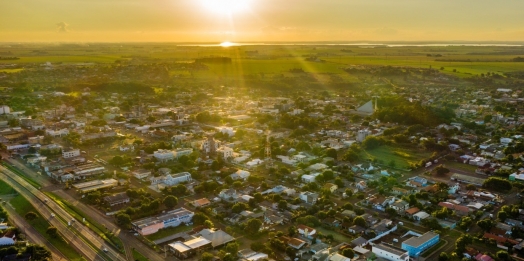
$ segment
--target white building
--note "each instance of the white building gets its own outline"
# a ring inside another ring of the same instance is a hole
[[[235,132],[232,127],[227,127],[223,126],[221,127],[217,127],[217,130],[224,134],[228,134],[230,137],[234,136]]]
[[[47,129],[46,130],[46,134],[50,136],[57,137],[61,137],[66,135],[69,134],[69,130],[64,128],[64,129],[57,130]]]
[[[250,176],[250,172],[249,171],[241,170],[236,170],[238,171],[230,175],[233,180],[244,180],[244,181]]]
[[[377,244],[373,245],[372,249],[372,253],[373,253],[378,257],[388,260],[393,261],[409,261],[409,256],[408,251],[406,251],[400,248],[390,245],[383,243],[379,243],[381,244]]]
[[[158,160],[161,162],[166,162],[174,159],[175,157],[173,151],[162,149],[158,149],[160,150],[155,151],[153,156]]]
[[[370,131],[366,129],[367,130],[360,130],[357,132],[357,136],[356,138],[357,142],[363,142],[367,136],[371,135],[371,131]]]
[[[68,159],[66,158],[71,158],[75,157],[80,156],[80,150],[78,149],[74,149],[70,148],[72,149],[65,151],[62,152],[62,157]]]
[[[10,114],[10,107],[6,105],[1,105],[0,108],[0,114]]]
[[[184,155],[189,156],[193,151],[194,150],[190,148],[186,148],[180,149],[182,148],[179,148],[174,151],[175,158],[177,158],[177,159]]]
[[[227,159],[233,157],[233,153],[234,153],[233,149],[228,147],[222,146],[217,151],[217,152],[222,158]]]
[[[150,178],[151,182],[152,185],[163,184],[167,186],[173,186],[183,182],[188,182],[192,181],[192,178],[190,173],[186,172],[180,172],[182,173],[172,174],[168,174],[164,176],[158,177],[152,177]]]

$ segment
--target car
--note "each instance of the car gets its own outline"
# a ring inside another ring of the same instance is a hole
[[[55,214],[53,213],[51,213],[51,217],[55,217]]]
[[[48,201],[48,199],[44,199],[44,202],[47,203]]]
[[[134,233],[134,236],[138,236],[139,234],[138,233]]]
[[[108,249],[107,248],[103,248],[103,250],[106,254],[108,251]]]

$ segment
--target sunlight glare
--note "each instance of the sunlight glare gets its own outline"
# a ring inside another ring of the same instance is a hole
[[[221,14],[229,14],[242,12],[247,11],[247,10],[250,6],[250,4],[251,0],[201,0],[202,3],[204,7],[213,12]]]

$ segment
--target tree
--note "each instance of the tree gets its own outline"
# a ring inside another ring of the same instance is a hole
[[[360,158],[360,157],[359,153],[353,150],[348,150],[343,156],[343,160],[345,161],[354,162],[358,161]]]
[[[354,218],[353,223],[354,224],[362,227],[366,227],[367,225],[365,220],[362,216],[358,216]]]
[[[37,151],[35,147],[31,147],[28,149],[28,152],[29,154],[33,154],[37,152]]]
[[[504,222],[509,216],[507,215],[509,214],[504,211],[499,211],[497,214],[497,218],[502,222]]]
[[[253,218],[249,220],[248,220],[246,224],[245,231],[249,234],[253,235],[257,233],[260,229],[262,225],[262,222],[258,219]]]
[[[58,236],[58,231],[56,227],[52,226],[50,226],[46,231],[46,235],[47,233],[50,237],[55,238]]]
[[[227,244],[224,250],[228,253],[236,255],[237,254],[239,249],[239,246],[238,242],[231,242]]]
[[[474,190],[475,191],[476,190],[476,186],[472,184],[468,184],[467,186],[466,184],[466,189],[469,190]]]
[[[167,207],[165,208],[171,209],[175,207],[178,203],[178,198],[172,195],[167,195],[163,200],[163,204]]]
[[[294,226],[290,226],[288,229],[288,233],[290,237],[292,237],[298,233],[298,231],[296,227]]]
[[[195,225],[203,225],[207,219],[208,220],[210,219],[204,214],[200,212],[196,212],[194,215],[192,220]]]
[[[487,179],[486,179],[483,184],[483,188],[485,188],[497,191],[502,192],[508,191],[512,189],[512,185],[511,184],[508,180],[500,178],[501,177],[491,177]]]
[[[353,250],[350,248],[346,248],[342,250],[341,254],[346,257],[351,259],[352,258],[353,258],[355,254]]]
[[[450,170],[446,168],[441,164],[442,165],[437,166],[435,169],[435,171],[436,175],[441,176],[442,176],[450,172]]]
[[[207,220],[204,222],[204,226],[209,229],[213,228],[214,226],[213,222],[211,220]]]
[[[367,136],[362,143],[362,146],[366,149],[371,150],[376,148],[382,145],[383,144],[383,140],[375,136]]]
[[[326,150],[326,156],[329,157],[333,158],[333,159],[337,160],[337,151],[335,149],[331,148],[330,148]]]
[[[501,261],[513,260],[510,257],[510,256],[507,251],[501,250],[496,253],[496,255],[497,259]]]
[[[445,252],[441,252],[441,254],[439,256],[438,261],[448,261],[449,259],[449,257],[447,253]]]
[[[283,200],[280,200],[278,203],[278,208],[282,210],[288,209],[287,208],[287,201]]]
[[[460,228],[465,230],[469,228],[473,223],[473,221],[470,217],[464,216],[466,217],[462,217],[458,225]]]
[[[127,228],[131,226],[131,219],[129,215],[125,213],[118,213],[115,217],[117,221],[117,224],[123,227]]]
[[[52,256],[51,252],[46,248],[42,246],[38,245],[35,245],[31,244],[25,248],[24,254],[30,254],[31,256],[31,260],[40,261],[44,261],[51,260]]]
[[[486,232],[487,231],[491,230],[491,228],[496,224],[490,219],[485,219],[477,222],[477,224],[482,230]]]
[[[232,211],[232,212],[237,213],[239,213],[247,209],[249,207],[244,203],[239,202],[234,205],[233,204]]]
[[[201,255],[201,259],[199,260],[204,261],[212,261],[214,257],[214,255],[210,253],[206,252],[205,252]]]
[[[25,217],[26,220],[31,221],[37,218],[38,217],[36,213],[29,211],[31,212],[27,212],[24,217]]]

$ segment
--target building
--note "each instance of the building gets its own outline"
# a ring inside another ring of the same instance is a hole
[[[72,148],[68,150],[64,150],[62,153],[62,157],[68,159],[66,158],[71,158],[75,157],[80,156],[80,150],[78,149],[74,149]]]
[[[301,200],[306,203],[311,204],[315,204],[319,197],[319,194],[317,193],[315,193],[307,191],[305,192],[301,192],[299,195],[300,200]]]
[[[367,130],[359,130],[357,133],[357,134],[356,138],[357,142],[363,142],[367,136],[371,135],[371,131],[370,131],[366,129]]]
[[[185,259],[195,255],[201,250],[211,247],[212,242],[202,237],[198,237],[184,242],[177,241],[168,245],[170,250],[173,254],[175,256],[180,259]]]
[[[409,255],[407,251],[391,245],[383,243],[379,243],[381,244],[377,244],[373,245],[372,249],[372,253],[373,253],[378,257],[388,260],[393,261],[409,261]]]
[[[224,245],[230,242],[235,240],[236,239],[227,233],[221,230],[211,229],[202,229],[198,234],[210,241],[211,241],[211,245],[213,248]]]
[[[121,192],[123,193],[119,193],[112,195],[104,197],[103,199],[108,205],[112,206],[129,203],[130,201],[130,199],[125,192]]]
[[[114,187],[118,185],[118,181],[114,179],[107,179],[105,180],[97,180],[80,183],[73,184],[74,188],[79,190],[81,193],[85,193],[102,189]]]
[[[77,166],[71,171],[77,178],[89,176],[102,173],[105,171],[105,167],[95,163],[88,163],[80,165]]]
[[[158,149],[160,150],[155,151],[153,155],[158,161],[162,162],[166,162],[174,159],[175,157],[175,153],[174,155],[173,151],[162,149]]]
[[[133,229],[143,236],[152,234],[158,232],[159,229],[170,227],[174,227],[178,226],[183,223],[189,223],[192,219],[194,213],[184,208],[180,208],[162,214],[157,216],[151,217],[146,218],[138,220],[132,222]]]
[[[409,255],[412,257],[417,257],[425,250],[431,247],[439,242],[439,234],[430,231],[418,237],[413,237],[403,242],[402,243],[402,249],[408,251]]]
[[[234,153],[233,149],[228,147],[223,146],[217,149],[217,153],[224,159],[232,158],[234,154]]]
[[[206,198],[200,198],[202,199],[195,200],[191,202],[192,205],[196,207],[205,207],[211,204],[211,202]]]
[[[180,158],[182,156],[189,156],[193,151],[193,149],[189,148],[182,148],[184,149],[179,148],[175,150],[174,153],[176,159]]]
[[[152,177],[150,178],[151,182],[152,185],[163,184],[167,186],[173,186],[183,182],[188,182],[192,181],[192,178],[190,173],[186,172],[180,172],[182,173],[172,174],[168,174],[164,176],[156,177]]]
[[[311,238],[316,234],[316,230],[313,228],[301,224],[297,226],[298,233],[303,236],[307,238]]]
[[[132,174],[138,179],[143,179],[148,177],[153,173],[149,170],[143,169],[140,169],[132,171]]]

